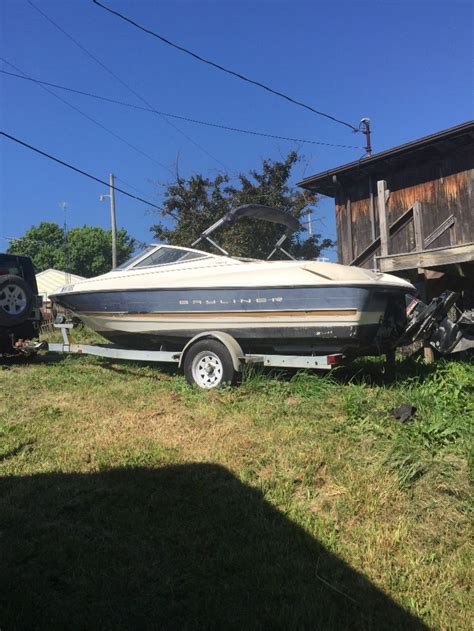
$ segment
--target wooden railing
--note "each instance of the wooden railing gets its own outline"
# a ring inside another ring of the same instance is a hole
[[[387,205],[390,196],[390,192],[387,188],[386,181],[382,180],[377,182],[377,193],[380,236],[376,237],[371,243],[350,262],[350,265],[358,266],[364,262],[380,248],[380,256],[385,257],[389,255],[390,243],[391,238],[404,229],[409,222],[413,222],[415,247],[412,253],[422,252],[454,224],[455,220],[452,214],[446,219],[431,233],[427,236],[423,238],[422,213],[422,204],[418,200],[389,226],[387,219]]]

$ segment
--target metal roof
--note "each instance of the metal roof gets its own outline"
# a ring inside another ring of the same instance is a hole
[[[474,121],[471,120],[456,126],[418,139],[352,162],[309,177],[299,182],[298,186],[333,197],[335,196],[338,180],[356,180],[373,173],[378,173],[383,180],[384,169],[393,167],[395,162],[406,161],[412,156],[416,156],[418,160],[420,152],[442,148],[443,143],[449,150],[454,146],[451,142],[455,141],[456,145],[474,141]]]

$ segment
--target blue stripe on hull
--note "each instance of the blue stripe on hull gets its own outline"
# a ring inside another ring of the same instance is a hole
[[[389,295],[402,295],[404,290],[354,286],[327,286],[323,287],[257,288],[227,288],[177,289],[165,290],[161,289],[60,294],[54,297],[55,302],[79,315],[83,312],[115,312],[135,314],[141,314],[177,312],[227,312],[336,309],[354,309],[367,312],[384,312]]]

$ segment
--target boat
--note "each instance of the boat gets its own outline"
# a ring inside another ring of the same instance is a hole
[[[405,295],[414,289],[409,282],[394,276],[366,269],[317,260],[295,260],[283,247],[285,240],[301,227],[297,219],[282,210],[254,204],[234,208],[209,228],[189,247],[155,244],[149,246],[119,267],[103,275],[66,285],[51,299],[109,341],[124,348],[152,350],[180,350],[199,333],[215,331],[227,333],[235,339],[246,353],[263,352],[316,355],[342,353],[348,356],[379,354],[391,348],[406,328]],[[215,231],[245,217],[281,224],[286,229],[266,260],[233,257],[210,236]],[[205,242],[218,253],[201,250],[195,247]]]

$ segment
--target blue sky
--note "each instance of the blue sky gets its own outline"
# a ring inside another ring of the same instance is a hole
[[[109,6],[206,57],[260,81],[357,126],[363,115],[371,117],[375,152],[454,125],[473,117],[473,3],[456,0],[444,1],[309,2],[287,1],[185,1],[103,0]],[[171,120],[204,151],[155,115],[103,103],[59,91],[60,96],[153,158],[146,158],[32,83],[0,75],[1,127],[9,133],[105,180],[112,171],[119,179],[117,186],[131,185],[157,205],[178,160],[181,176],[200,173],[212,176],[225,170],[231,175],[257,167],[263,158],[279,159],[296,147],[305,156],[294,173],[294,180],[361,157],[364,151],[295,143],[242,135]],[[364,146],[362,136],[196,61],[137,30],[94,5],[91,0],[31,0],[159,110],[223,124],[287,136],[333,143]],[[64,221],[59,203],[66,200],[68,226],[90,224],[108,227],[109,207],[98,199],[104,188],[7,140],[2,140],[0,183],[0,237],[15,237],[41,221]],[[0,18],[2,56],[33,77],[141,105],[140,101],[95,63],[24,0],[2,0]],[[117,195],[118,223],[140,240],[150,240],[149,226],[157,219],[140,203]],[[333,200],[322,200],[316,214],[316,228],[326,236],[335,238]],[[12,70],[2,62],[1,69]]]

